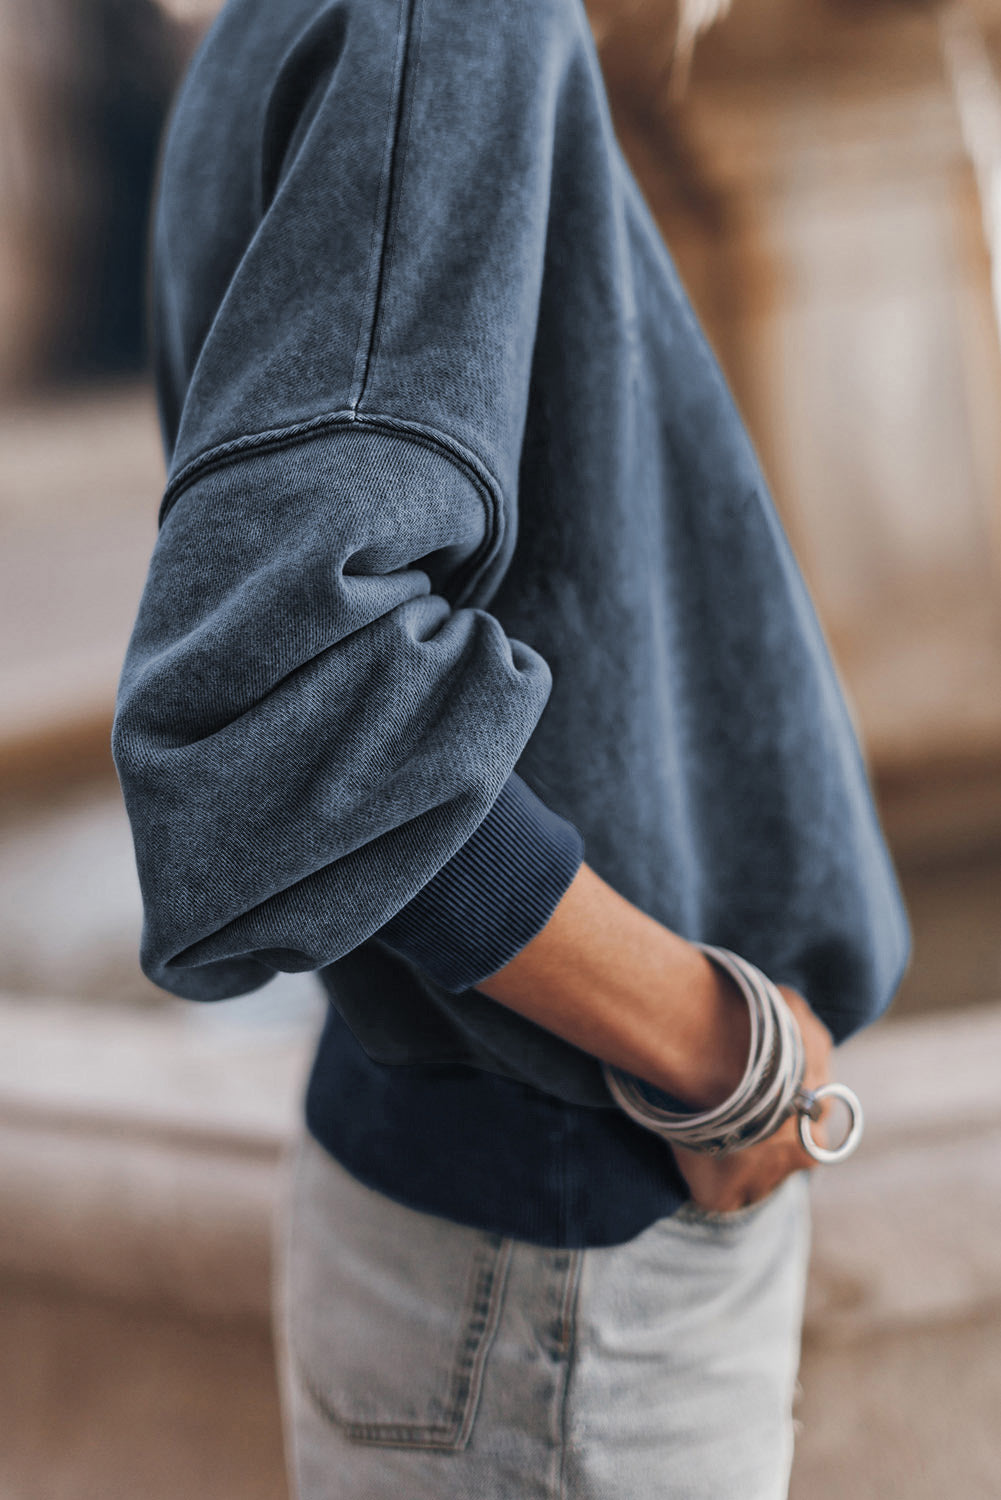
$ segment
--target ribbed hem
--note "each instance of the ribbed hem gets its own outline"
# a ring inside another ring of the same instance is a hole
[[[511,773],[483,821],[450,860],[375,936],[393,950],[422,968],[442,987],[454,994],[473,987],[500,969],[545,926],[584,859],[584,839],[577,828],[542,802],[515,771]]]

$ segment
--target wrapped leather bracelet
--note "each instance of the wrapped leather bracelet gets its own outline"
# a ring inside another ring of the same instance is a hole
[[[857,1148],[864,1128],[861,1104],[853,1090],[835,1082],[810,1091],[802,1086],[805,1058],[802,1038],[793,1013],[776,985],[753,964],[730,950],[703,943],[694,944],[733,978],[748,1004],[751,1031],[748,1058],[742,1078],[731,1095],[719,1105],[698,1113],[665,1107],[663,1093],[630,1074],[606,1064],[604,1068],[605,1081],[616,1103],[636,1122],[673,1143],[712,1154],[723,1154],[755,1144],[773,1134],[792,1113],[798,1114],[800,1139],[805,1150],[816,1160],[827,1164],[844,1160]],[[823,1147],[813,1139],[810,1124],[820,1119],[825,1099],[839,1098],[849,1111],[849,1128],[841,1144],[834,1148]]]

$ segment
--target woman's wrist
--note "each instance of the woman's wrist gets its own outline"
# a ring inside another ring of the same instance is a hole
[[[699,1109],[713,1108],[728,1098],[738,1086],[746,1066],[750,1044],[750,1018],[747,1003],[734,981],[700,951],[694,949],[710,971],[704,978],[705,996],[699,1006],[703,1019],[704,1038],[693,1037],[688,1056],[681,1064],[687,1074],[687,1087],[675,1092],[680,1102]]]
[[[735,983],[697,947],[640,910],[608,885],[584,862],[546,926],[508,964],[476,988],[597,1057],[638,1076],[693,1108],[710,1108],[730,1095],[742,1076],[749,1046],[748,1007]]]

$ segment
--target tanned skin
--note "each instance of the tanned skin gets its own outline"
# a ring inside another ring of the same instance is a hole
[[[507,965],[477,986],[482,992],[597,1057],[641,1077],[695,1108],[707,1108],[722,1102],[737,1086],[746,1064],[750,1036],[747,1005],[733,981],[691,943],[646,914],[615,891],[584,862],[546,925]],[[675,1157],[697,1204],[709,1211],[730,1213],[769,1195],[791,1173],[817,1165],[800,1144],[796,1118],[791,1118],[764,1142],[718,1158],[675,1148]],[[800,1027],[806,1052],[805,1087],[816,1088],[828,1082],[832,1038],[803,996],[787,985],[778,985]],[[823,1140],[822,1123],[814,1134]]]

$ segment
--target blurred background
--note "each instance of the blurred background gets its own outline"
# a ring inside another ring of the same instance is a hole
[[[863,1093],[870,1129],[852,1168],[815,1175],[815,1253],[805,1333],[794,1500],[994,1497],[1001,1487],[1001,778],[1001,0],[743,0],[674,61],[674,0],[588,0],[619,134],[748,423],[843,676],[914,925],[915,959],[890,1016],[844,1049],[839,1072]],[[137,969],[140,907],[128,830],[107,748],[115,685],[153,542],[163,469],[144,341],[145,245],[157,146],[172,92],[206,22],[197,0],[0,0],[0,1434],[0,1500],[285,1496],[268,1324],[269,1232],[320,1004],[308,977],[280,979],[254,997],[214,1006],[184,1005],[153,989]]]

